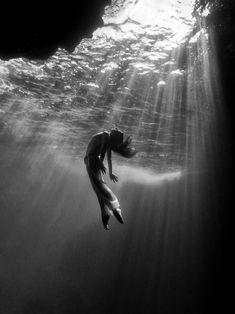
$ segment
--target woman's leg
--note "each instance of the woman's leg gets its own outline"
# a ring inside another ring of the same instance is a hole
[[[101,210],[102,221],[105,228],[108,229],[109,229],[108,222],[110,217],[106,210],[104,201],[97,195]]]
[[[121,213],[120,205],[117,198],[110,188],[109,188],[103,180],[102,176],[99,170],[97,171],[92,170],[87,163],[87,171],[93,188],[96,193],[100,206],[101,210],[102,220],[103,224],[106,229],[109,229],[108,225],[108,221],[110,217],[109,210],[113,212],[114,215],[120,223],[124,223]]]
[[[103,224],[104,222],[103,218],[107,222],[109,218],[109,213],[106,208],[106,207],[113,212],[113,213],[116,218],[120,223],[124,224],[124,222],[121,211],[120,206],[120,205],[117,198],[110,188],[103,182],[97,182],[99,183],[94,186],[93,187],[97,195],[100,204],[102,215]]]
[[[121,209],[119,208],[115,208],[117,209],[112,210],[114,215],[120,223],[124,224],[124,221],[122,216]]]

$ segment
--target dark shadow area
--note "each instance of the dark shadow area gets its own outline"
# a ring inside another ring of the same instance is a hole
[[[24,57],[31,59],[45,59],[52,55],[58,48],[63,48],[70,52],[72,52],[82,39],[86,37],[91,37],[93,31],[97,28],[103,25],[102,17],[105,6],[112,2],[109,0],[96,0],[88,1],[76,0],[71,0],[61,3],[57,1],[34,1],[33,5],[30,1],[24,1],[12,3],[8,1],[4,1],[1,6],[1,11],[4,17],[0,22],[1,35],[0,36],[0,58],[7,60],[11,58]]]
[[[224,183],[218,184],[214,180],[214,175],[209,172],[202,174],[188,174],[178,179],[161,181],[157,183],[134,183],[127,172],[125,176],[130,178],[118,186],[116,191],[122,205],[125,224],[121,225],[112,217],[109,232],[102,227],[97,200],[79,163],[77,169],[57,161],[53,156],[40,154],[40,158],[35,163],[35,155],[28,152],[21,153],[5,148],[1,156],[1,178],[0,195],[1,219],[0,228],[1,272],[0,311],[6,314],[51,313],[62,314],[79,313],[158,313],[162,314],[181,313],[208,313],[208,309],[220,306],[220,298],[214,298],[215,287],[211,285],[220,280],[223,274],[220,268],[223,249],[221,229],[221,211],[227,203],[224,199]],[[217,286],[218,291],[222,292],[225,287]]]
[[[215,52],[219,67],[220,79],[219,83],[222,87],[223,101],[223,106],[225,114],[226,123],[224,128],[217,131],[217,136],[216,138],[219,148],[217,161],[214,168],[215,181],[218,187],[217,192],[217,205],[220,209],[221,241],[219,259],[216,255],[217,261],[217,269],[214,269],[214,275],[209,284],[211,291],[211,303],[214,300],[220,300],[221,308],[221,312],[229,311],[231,307],[232,293],[231,289],[233,268],[233,258],[231,248],[233,245],[232,223],[233,219],[233,207],[234,201],[233,192],[234,170],[234,105],[235,101],[234,94],[235,81],[234,77],[235,67],[235,22],[234,18],[235,10],[235,2],[232,0],[225,1],[221,0],[196,0],[196,7],[199,13],[203,11],[207,6],[210,12],[206,18],[206,26],[208,30],[210,49]]]

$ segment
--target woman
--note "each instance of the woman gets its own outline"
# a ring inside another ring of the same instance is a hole
[[[126,158],[130,158],[135,155],[136,152],[134,148],[130,147],[131,141],[129,136],[124,142],[124,134],[116,128],[107,133],[107,131],[101,132],[93,136],[87,147],[86,155],[84,159],[89,177],[93,188],[97,195],[101,210],[103,226],[107,229],[109,229],[108,224],[109,219],[112,212],[120,223],[124,223],[121,212],[120,205],[116,196],[106,184],[103,179],[101,173],[106,174],[106,169],[103,163],[104,158],[107,151],[107,157],[109,172],[109,176],[112,181],[117,182],[118,180],[117,176],[112,173],[112,167],[111,152],[113,151],[117,153]]]

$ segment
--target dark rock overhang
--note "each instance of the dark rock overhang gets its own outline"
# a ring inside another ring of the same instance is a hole
[[[45,59],[52,55],[58,48],[63,48],[70,52],[72,52],[76,46],[83,38],[90,37],[95,29],[103,25],[102,17],[105,6],[110,4],[112,0],[65,0],[57,1],[53,0],[29,1],[20,1],[12,2],[8,0],[1,6],[0,33],[0,58],[4,60],[20,57],[25,57],[31,59]]]

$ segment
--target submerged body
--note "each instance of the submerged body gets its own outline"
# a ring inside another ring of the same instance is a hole
[[[97,196],[101,210],[102,220],[105,228],[109,230],[108,223],[109,217],[113,213],[120,223],[124,223],[121,213],[120,205],[118,199],[112,191],[103,180],[102,173],[106,173],[106,169],[103,163],[104,158],[107,151],[107,158],[108,162],[109,172],[110,179],[117,183],[118,178],[112,173],[111,149],[110,136],[109,132],[105,131],[94,135],[88,145],[85,158],[84,159],[89,177],[93,188]]]

